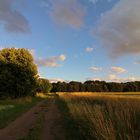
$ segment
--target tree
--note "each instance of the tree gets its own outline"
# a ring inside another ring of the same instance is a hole
[[[110,82],[111,83],[107,83],[108,88],[110,92],[123,92],[123,89],[124,83],[120,83]]]
[[[71,92],[79,92],[80,90],[81,83],[76,81],[72,81],[68,83],[68,91]]]
[[[51,91],[52,87],[52,85],[49,81],[49,80],[41,78],[39,78],[38,81],[38,85],[37,92],[48,93]]]
[[[134,92],[138,91],[138,84],[137,86],[136,82],[128,82],[124,84],[124,90],[122,91],[127,92]]]
[[[33,58],[29,51],[27,49],[21,48],[23,49],[10,48],[6,48],[2,50],[0,50],[0,98],[7,97],[17,98],[29,95],[34,95],[36,90],[37,79],[36,74],[37,76],[37,67],[33,62]]]
[[[101,81],[95,80],[97,81],[85,81],[84,83],[73,81],[72,81],[68,83],[62,82],[52,83],[53,87],[51,91],[52,92],[133,92],[131,91],[135,92],[139,92],[140,90],[140,83],[139,81],[123,83],[109,82]]]

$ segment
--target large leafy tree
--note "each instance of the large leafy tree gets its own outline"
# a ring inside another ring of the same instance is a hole
[[[21,48],[23,49],[11,48],[7,48],[0,50],[0,97],[11,97],[16,98],[25,96],[30,95],[34,95],[36,88],[37,80],[37,66],[34,64],[32,55],[30,53],[27,49]]]

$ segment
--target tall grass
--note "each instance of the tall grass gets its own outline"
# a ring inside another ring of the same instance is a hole
[[[93,139],[98,140],[139,140],[140,138],[140,99],[136,97],[131,98],[131,97],[124,96],[126,97],[118,96],[108,95],[99,96],[95,94],[61,94],[60,96],[67,104],[70,112],[72,116],[77,123],[80,131],[84,138],[84,139],[89,140]]]

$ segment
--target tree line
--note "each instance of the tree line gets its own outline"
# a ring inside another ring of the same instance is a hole
[[[62,82],[52,83],[52,87],[53,87],[51,91],[52,92],[140,92],[140,82],[138,81],[133,82],[119,83],[113,82],[97,81],[87,81],[83,83],[75,81],[72,81],[68,83],[64,82]]]

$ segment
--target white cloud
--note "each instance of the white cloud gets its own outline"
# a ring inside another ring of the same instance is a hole
[[[106,80],[112,82],[130,82],[139,80],[139,78],[133,77],[122,78],[116,75],[112,74],[108,75],[108,76]]]
[[[62,62],[66,60],[66,56],[64,54],[58,55],[60,56],[55,56],[48,58],[42,58],[37,56],[36,54],[36,50],[32,49],[29,49],[29,50],[32,55],[37,66],[42,67],[58,67],[61,65],[57,63],[60,62]]]
[[[0,24],[4,25],[4,27],[7,32],[22,33],[29,33],[30,31],[29,24],[26,18],[18,11],[12,7],[12,5],[15,0],[0,0]]]
[[[114,82],[120,82],[118,83],[123,82],[128,82],[139,81],[140,79],[140,78],[132,77],[134,76],[128,77],[120,77],[114,74],[110,74],[104,77],[90,77],[85,80],[90,80],[95,81],[96,80],[101,81]]]
[[[45,67],[56,67],[60,66],[58,63],[58,61],[62,61],[63,62],[66,58],[66,56],[62,54],[62,55],[49,58],[43,59],[45,58],[35,58],[35,62],[38,66],[42,67],[40,66]]]
[[[64,82],[66,81],[60,78],[55,78],[54,79],[50,79],[48,80],[52,83],[62,82]]]
[[[86,49],[86,53],[87,51],[88,53],[93,52],[93,48],[89,47],[87,47]]]
[[[102,79],[98,77],[89,77],[91,78],[87,78],[86,80],[93,81],[102,81]]]
[[[120,0],[111,10],[103,14],[96,27],[94,27],[93,32],[94,37],[97,37],[101,42],[104,47],[108,50],[110,55],[112,58],[116,58],[123,55],[134,54],[132,55],[139,54],[140,52],[140,13],[140,1],[138,0]]]
[[[107,79],[111,81],[117,81],[118,79],[117,75],[113,74],[108,75],[108,78]]]
[[[84,24],[85,17],[86,11],[85,5],[84,7],[78,0],[50,0],[51,6],[49,14],[53,19],[56,23],[69,26],[73,28],[77,29],[81,28]],[[43,1],[43,5],[45,5],[44,3]]]
[[[122,73],[127,72],[126,69],[119,67],[111,67],[111,70],[114,72],[118,73]]]
[[[91,67],[88,69],[94,72],[102,71],[102,68],[98,67]]]
[[[64,61],[66,58],[67,57],[63,54],[59,56],[59,60],[62,61]]]

